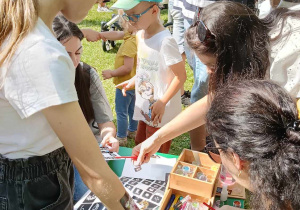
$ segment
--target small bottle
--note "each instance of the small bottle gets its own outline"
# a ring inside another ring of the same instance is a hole
[[[193,170],[188,166],[183,166],[182,168],[184,176],[187,176],[193,172]]]
[[[225,184],[223,184],[223,188],[222,188],[220,200],[221,202],[221,206],[220,207],[226,204],[227,198],[228,200],[228,196],[227,185]]]

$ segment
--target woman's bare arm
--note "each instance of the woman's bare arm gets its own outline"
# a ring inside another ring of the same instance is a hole
[[[59,138],[79,172],[84,182],[100,199],[109,209],[123,209],[119,200],[125,195],[125,190],[122,184],[114,173],[109,167],[102,155],[96,140],[86,121],[78,103],[79,102],[71,102],[63,105],[53,106],[43,110],[43,113],[56,134]]]

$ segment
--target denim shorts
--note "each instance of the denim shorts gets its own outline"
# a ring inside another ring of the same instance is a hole
[[[73,165],[69,157],[64,148],[61,148],[43,156],[37,156],[26,159],[7,159],[0,155],[0,210],[46,210],[51,209],[64,210],[73,209],[73,194],[74,176]]]

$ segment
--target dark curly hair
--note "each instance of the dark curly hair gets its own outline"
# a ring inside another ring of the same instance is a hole
[[[220,145],[225,154],[229,151],[233,151],[243,160],[248,162],[249,166],[247,171],[253,191],[251,202],[252,208],[256,210],[261,209],[265,210],[282,209],[292,209],[296,210],[300,209],[300,130],[296,106],[296,104],[283,88],[269,81],[259,80],[254,80],[250,81],[240,81],[235,84],[226,86],[219,90],[215,95],[207,115],[207,126],[208,132],[214,141]]]
[[[239,78],[252,79],[264,79],[267,68],[269,65],[268,51],[269,43],[268,29],[264,24],[254,13],[250,8],[243,4],[229,1],[219,1],[201,9],[199,18],[211,32],[214,36],[214,40],[205,44],[200,42],[197,31],[198,24],[192,25],[187,31],[185,36],[188,44],[193,50],[200,54],[208,54],[215,55],[217,59],[215,71],[210,75],[209,84],[209,92],[211,93],[220,88],[230,80],[241,79]]]

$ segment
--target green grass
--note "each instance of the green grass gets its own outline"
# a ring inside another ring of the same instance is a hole
[[[108,69],[113,69],[115,57],[117,50],[113,49],[112,51],[108,52],[103,52],[101,42],[94,42],[94,43],[83,40],[83,45],[84,49],[82,59],[85,62],[97,69],[101,79],[102,79],[101,72]],[[96,12],[97,6],[96,4],[90,11],[88,15],[79,25],[80,28],[90,28],[99,31],[101,30],[101,21],[108,21],[111,19],[112,13],[100,13]],[[170,151],[170,154],[179,155],[183,148],[189,148],[190,143],[190,139],[188,134],[183,134],[173,140]],[[114,122],[116,122],[115,105],[114,101],[115,97],[115,90],[114,85],[111,80],[102,80],[105,91],[113,111],[114,118]],[[193,75],[191,70],[186,63],[187,76],[187,80],[185,84],[185,90],[191,90],[193,83]],[[162,21],[167,22],[167,11],[162,9],[161,14]],[[134,147],[134,142],[130,140],[128,147]],[[108,3],[107,6],[110,7],[112,3]],[[121,42],[116,43],[119,45]]]

